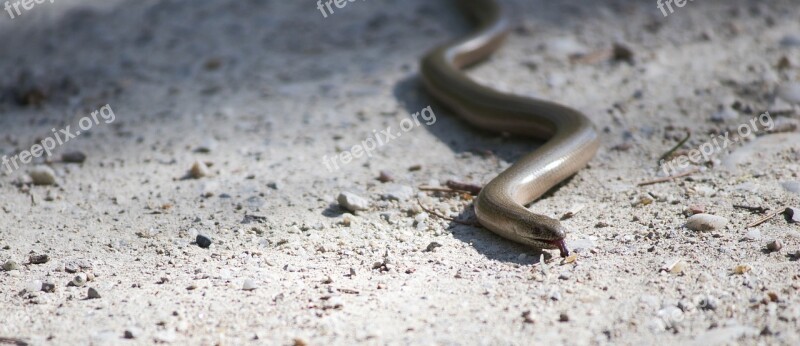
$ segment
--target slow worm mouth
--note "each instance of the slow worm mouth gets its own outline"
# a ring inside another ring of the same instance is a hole
[[[559,249],[561,258],[562,257],[567,257],[571,254],[566,244],[565,239],[558,239],[554,240],[541,240],[544,242],[554,246],[555,247]]]

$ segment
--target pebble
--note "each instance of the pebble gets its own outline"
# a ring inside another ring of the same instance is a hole
[[[559,321],[562,322],[568,322],[570,319],[567,313],[563,312],[561,314],[560,312]]]
[[[89,289],[88,287],[87,298],[90,299],[96,299],[101,298],[100,294],[99,293],[96,289],[90,287]]]
[[[39,255],[34,254],[36,255],[31,255],[29,258],[29,262],[32,264],[40,264],[47,263],[50,259],[48,255],[46,254],[37,254]]]
[[[789,181],[781,183],[782,187],[788,192],[796,194],[800,194],[800,181]]]
[[[216,150],[217,146],[218,146],[218,142],[212,138],[206,138],[195,150],[195,152],[202,153],[209,153],[215,150]]]
[[[25,284],[25,290],[28,292],[38,292],[42,290],[42,285],[43,285],[42,281],[38,280],[34,280],[29,282]]]
[[[800,223],[800,208],[796,208],[790,207],[785,210],[786,215],[790,222],[796,223]]]
[[[69,261],[64,264],[64,270],[68,273],[76,273],[82,270],[87,269],[91,269],[91,263],[83,258],[78,260],[73,260]]]
[[[685,226],[690,229],[696,231],[711,231],[718,230],[724,227],[728,224],[728,219],[722,217],[709,214],[700,213],[692,216],[687,219]]]
[[[800,36],[790,34],[785,36],[780,40],[779,44],[784,47],[800,47]]]
[[[368,200],[353,193],[347,192],[341,192],[338,197],[337,200],[340,206],[352,212],[354,212],[368,209],[370,205]]]
[[[211,246],[212,242],[211,238],[208,236],[202,234],[198,234],[196,237],[196,242],[199,247],[203,248],[207,248]]]
[[[568,280],[570,279],[572,275],[570,271],[565,271],[560,273],[558,278],[561,280]]]
[[[31,169],[28,173],[34,185],[53,185],[56,181],[56,177],[55,173],[51,167],[45,166],[36,166]]]
[[[75,276],[71,282],[69,283],[73,285],[73,286],[80,287],[84,286],[88,280],[87,275],[84,273],[79,273],[79,274]]]
[[[776,92],[777,96],[786,101],[790,103],[796,104],[800,104],[800,82],[793,82],[791,83],[783,84],[777,87]]]
[[[703,205],[690,205],[688,208],[688,212],[692,215],[705,213],[705,206]]]
[[[387,199],[391,200],[404,201],[408,199],[413,196],[414,192],[413,188],[409,186],[393,184],[388,187],[384,196]]]
[[[393,176],[390,172],[386,171],[380,171],[379,175],[377,179],[381,182],[384,183],[394,181],[394,177]]]
[[[766,247],[769,251],[774,252],[780,251],[782,248],[782,242],[779,240],[774,240],[769,242],[768,242]]]
[[[20,266],[16,262],[12,260],[9,260],[4,263],[2,268],[3,268],[4,271],[8,271],[19,270]]]
[[[83,152],[79,151],[72,151],[70,152],[63,153],[61,158],[63,162],[68,163],[84,163],[87,157]]]
[[[752,229],[748,231],[745,236],[745,239],[750,240],[760,240],[761,238],[761,233],[759,229]]]
[[[436,242],[432,242],[428,244],[425,251],[427,252],[431,252],[435,250],[437,248],[442,246],[440,243]]]
[[[124,338],[127,339],[134,339],[141,335],[142,335],[142,330],[138,328],[134,327],[128,327],[124,332]]]
[[[572,37],[558,37],[548,40],[545,44],[545,50],[552,56],[562,58],[572,55],[583,54],[588,51],[585,46]]]
[[[729,120],[737,119],[740,115],[735,110],[729,107],[724,107],[711,115],[710,120],[714,122],[725,122]]]
[[[245,279],[243,283],[242,289],[248,291],[254,290],[259,286],[251,279]]]
[[[209,175],[209,170],[208,166],[204,163],[200,161],[195,161],[192,166],[189,172],[189,176],[195,179],[199,179],[201,178]]]
[[[43,281],[41,290],[48,293],[52,293],[55,292],[55,284],[48,282],[44,282]]]

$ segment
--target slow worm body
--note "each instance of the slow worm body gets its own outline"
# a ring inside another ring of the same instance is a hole
[[[460,40],[433,50],[424,57],[421,64],[421,76],[430,93],[473,125],[490,130],[534,137],[548,141],[535,151],[523,157],[487,184],[476,198],[474,205],[479,222],[485,227],[504,238],[539,248],[559,249],[562,257],[570,253],[565,242],[566,230],[558,220],[532,212],[524,206],[537,199],[547,191],[585,166],[594,155],[599,145],[598,136],[591,121],[579,111],[551,102],[503,93],[476,83],[463,73],[462,69],[485,59],[501,45],[510,30],[510,20],[506,11],[493,0],[458,0],[480,25],[476,32]]]

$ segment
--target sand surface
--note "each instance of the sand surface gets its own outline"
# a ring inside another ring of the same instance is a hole
[[[603,145],[588,167],[530,207],[553,218],[578,211],[562,222],[572,231],[567,238],[577,257],[565,264],[555,251],[540,251],[506,241],[483,229],[448,221],[422,211],[417,201],[441,214],[471,220],[470,195],[419,191],[420,185],[440,186],[451,180],[482,185],[542,143],[471,128],[421,90],[417,60],[429,49],[470,31],[470,24],[450,1],[356,1],[324,18],[312,1],[174,0],[57,1],[41,3],[14,19],[0,12],[0,154],[13,156],[69,125],[74,133],[82,118],[108,105],[115,115],[56,148],[52,156],[0,174],[0,263],[15,261],[20,269],[0,272],[0,336],[37,344],[349,344],[732,344],[799,344],[800,333],[800,227],[780,215],[750,229],[746,226],[764,215],[735,205],[781,210],[800,206],[800,89],[800,21],[800,8],[795,1],[693,1],[664,18],[653,1],[555,1],[507,0],[519,23],[502,51],[469,73],[482,82],[505,91],[562,102],[588,114],[600,131]],[[743,137],[696,166],[700,171],[672,181],[637,187],[638,183],[663,176],[657,159],[692,131],[679,155],[752,121],[767,110],[776,130]],[[389,127],[402,135],[332,171],[323,163]],[[683,227],[693,209],[726,218],[723,228],[700,232]],[[369,201],[368,209],[350,214],[336,202],[340,192],[350,192]],[[31,186],[29,174],[41,164],[54,169],[56,185]],[[429,106],[436,119],[400,130],[411,116]],[[602,57],[617,42],[633,53],[632,61]],[[186,177],[196,161],[211,164],[203,178]],[[83,164],[61,162],[62,153],[84,152]],[[213,239],[209,249],[195,244],[198,232]],[[80,272],[89,279],[83,287],[69,285]],[[48,255],[47,263],[29,263],[31,255]],[[51,292],[30,292],[43,283],[54,285]],[[380,171],[390,172],[394,182],[377,181]],[[783,243],[779,252],[766,249],[774,239]],[[101,297],[86,299],[89,286]]]

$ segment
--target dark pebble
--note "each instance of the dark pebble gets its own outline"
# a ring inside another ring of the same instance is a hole
[[[100,294],[99,293],[96,289],[92,288],[90,288],[88,289],[87,298],[90,299],[96,299],[101,298]]]
[[[78,151],[74,151],[70,152],[67,152],[62,154],[62,161],[66,163],[82,163],[86,160],[87,156],[82,152]]]
[[[210,237],[200,234],[198,234],[196,238],[196,242],[199,247],[204,248],[209,248],[212,243],[212,241]]]
[[[41,255],[31,255],[29,258],[30,263],[33,264],[40,264],[47,263],[50,259],[48,255],[44,254],[39,254]]]

